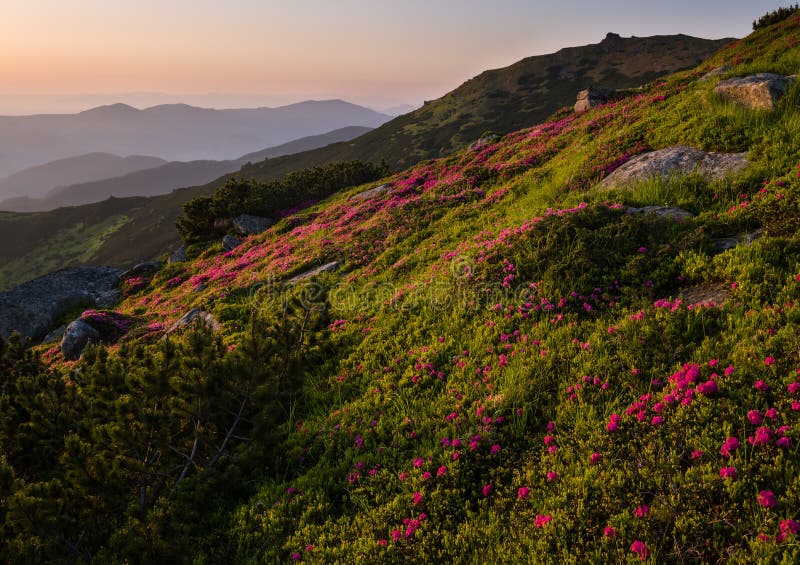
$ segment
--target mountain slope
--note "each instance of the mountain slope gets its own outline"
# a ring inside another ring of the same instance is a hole
[[[276,108],[234,109],[214,110],[178,104],[157,106],[141,110],[122,104],[105,106],[70,115],[48,115],[0,117],[0,175],[7,175],[37,164],[91,152],[104,151],[122,155],[149,154],[173,161],[208,160],[230,160],[257,149],[273,146],[306,136],[319,134],[343,127],[354,126],[376,127],[390,118],[371,110],[339,100],[303,102]]]
[[[505,132],[534,124],[560,107],[573,105],[577,91],[585,87],[587,82],[600,82],[603,86],[619,88],[638,85],[656,76],[692,66],[730,40],[702,40],[681,35],[649,38],[618,38],[611,35],[599,44],[563,49],[556,54],[533,57],[501,70],[489,71],[469,81],[454,91],[414,112],[397,118],[356,139],[315,150],[254,163],[238,172],[237,176],[262,180],[277,179],[294,170],[356,159],[379,161],[383,159],[396,168],[450,152],[475,140],[485,131]],[[108,235],[103,244],[86,262],[127,266],[162,254],[180,245],[177,233],[170,227],[180,214],[182,205],[193,198],[213,193],[229,177],[224,177],[206,185],[178,191],[143,202],[132,200],[127,223]],[[82,219],[86,226],[105,219],[102,207],[92,207]],[[15,226],[0,220],[0,236],[16,242]],[[559,78],[555,68],[568,68],[574,78]],[[45,234],[35,242],[38,248],[46,250],[48,243]],[[22,248],[29,248],[29,242],[21,242]],[[0,280],[0,287],[10,283]],[[25,222],[24,216],[15,221]]]
[[[369,131],[368,127],[350,126],[319,135],[306,137],[246,155],[231,161],[222,161],[158,162],[158,166],[112,178],[58,187],[42,198],[19,198],[0,201],[0,210],[15,212],[33,212],[46,211],[66,206],[76,206],[101,201],[111,197],[117,198],[162,195],[178,188],[205,184],[229,173],[235,172],[252,160],[262,160],[323,147],[332,143],[350,140]]]
[[[93,153],[51,162],[20,171],[0,181],[0,201],[13,197],[27,197],[36,198],[44,196],[53,189],[79,183],[95,181],[124,175],[132,172],[156,167],[167,162],[157,157],[136,156],[122,157],[108,153]]]
[[[772,113],[750,110],[715,94],[718,80],[762,71],[790,75],[800,67],[800,17],[793,17],[753,34],[695,69],[668,77],[579,115],[567,112],[489,144],[415,166],[375,183],[349,189],[294,214],[226,253],[219,243],[194,251],[192,260],[123,283],[127,298],[112,312],[84,311],[83,323],[104,328],[106,344],[88,348],[80,362],[64,362],[58,347],[42,346],[43,366],[16,343],[0,351],[0,364],[14,377],[0,380],[4,485],[2,550],[13,561],[32,555],[44,562],[104,562],[635,563],[798,562],[800,435],[800,208],[798,82],[790,86]],[[720,153],[747,153],[749,167],[718,179],[698,173],[641,180],[611,190],[599,184],[646,153],[678,145]],[[681,207],[680,218],[640,213],[644,206]],[[169,330],[187,312],[201,313],[193,327]],[[701,77],[728,65],[722,76]],[[733,246],[714,245],[737,235]]]

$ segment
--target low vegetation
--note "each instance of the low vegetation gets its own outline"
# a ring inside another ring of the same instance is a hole
[[[120,343],[89,348],[78,362],[64,362],[57,348],[29,347],[13,339],[0,351],[0,560],[16,562],[368,563],[500,562],[797,562],[800,558],[800,452],[800,235],[799,85],[793,85],[771,114],[744,109],[716,97],[706,72],[728,64],[730,77],[755,72],[795,73],[800,66],[800,17],[794,15],[759,30],[692,70],[661,79],[583,114],[561,112],[542,124],[362,185],[318,195],[323,200],[285,216],[274,227],[224,254],[217,243],[195,244],[195,259],[137,281],[117,311],[133,323]],[[750,168],[718,182],[698,176],[648,180],[609,192],[596,183],[639,153],[681,143],[715,151],[748,151]],[[211,311],[223,327],[216,333],[196,325],[162,339],[165,330],[192,307]],[[628,206],[679,206],[695,215],[683,221],[629,213]],[[289,285],[288,279],[335,260],[340,269]],[[232,184],[223,202],[244,203],[256,185]],[[744,243],[725,250],[716,243],[736,235]]]

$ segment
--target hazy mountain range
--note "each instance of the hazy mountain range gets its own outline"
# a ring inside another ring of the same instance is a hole
[[[172,161],[215,160],[233,160],[246,153],[288,142],[302,137],[321,134],[347,126],[375,127],[389,120],[390,116],[339,100],[309,101],[276,108],[235,109],[215,110],[179,104],[163,105],[140,110],[124,104],[102,106],[76,114],[0,117],[0,177],[6,177],[24,169],[64,158],[99,152],[125,156],[134,155],[149,155]]]
[[[110,197],[153,196],[164,194],[178,188],[205,184],[223,175],[237,171],[245,164],[323,147],[329,144],[350,140],[371,130],[367,127],[350,126],[319,135],[305,137],[277,146],[244,155],[234,160],[218,161],[206,160],[182,162],[169,162],[153,157],[121,157],[106,153],[96,153],[56,161],[19,172],[0,182],[0,194],[19,194],[42,195],[34,198],[25,196],[0,201],[0,210],[19,212],[45,211],[64,206],[73,206],[98,202]]]
[[[699,39],[685,35],[623,38],[610,33],[601,43],[564,49],[553,54],[531,57],[504,68],[484,72],[442,97],[352,140],[264,161],[255,161],[235,172],[237,176],[262,180],[277,179],[292,171],[324,164],[358,159],[377,162],[383,159],[394,168],[404,168],[422,160],[446,155],[473,142],[488,131],[502,134],[541,123],[559,109],[573,106],[578,91],[592,84],[610,88],[637,87],[666,74],[693,67],[732,41]],[[230,173],[208,183],[148,198],[111,199],[91,205],[32,214],[0,214],[0,240],[10,243],[0,249],[0,287],[6,287],[58,268],[76,264],[100,264],[126,266],[164,254],[181,244],[174,225],[185,203],[198,196],[211,194],[229,178]],[[211,145],[217,144],[217,134],[211,132],[205,141]]]

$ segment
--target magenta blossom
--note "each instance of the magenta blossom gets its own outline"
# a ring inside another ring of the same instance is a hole
[[[636,540],[631,544],[630,549],[633,553],[637,554],[640,560],[644,561],[650,556],[650,552],[645,543],[639,540]]]
[[[731,453],[736,450],[739,446],[739,442],[738,438],[734,437],[728,437],[723,444],[720,450],[721,455],[726,458],[730,457]]]
[[[483,486],[482,493],[484,497],[488,497],[490,494],[492,490],[492,486],[491,484],[487,484]]]
[[[523,487],[525,486],[518,488],[518,499],[520,499],[524,500],[528,499],[530,495],[530,491],[529,487]]]
[[[636,508],[635,513],[636,516],[642,518],[649,516],[650,512],[650,510],[649,506],[645,505],[640,505],[640,506]]]
[[[604,537],[609,537],[609,538],[618,536],[617,535],[617,533],[615,529],[611,526],[606,526],[603,533]]]
[[[775,508],[777,505],[777,500],[773,492],[768,490],[761,490],[758,496],[758,502],[762,507],[769,508]]]
[[[720,477],[724,478],[728,478],[734,480],[737,478],[737,472],[735,467],[722,467],[719,472]]]
[[[592,464],[596,464],[600,462],[602,458],[601,454],[597,452],[593,452],[590,456],[588,461]]]
[[[763,416],[761,414],[758,410],[750,410],[747,415],[747,417],[751,424],[756,426],[761,424],[763,420]]]
[[[536,516],[535,521],[535,525],[538,529],[543,527],[552,520],[552,516],[550,515],[544,515],[540,514]]]
[[[800,522],[790,519],[786,519],[781,521],[779,526],[781,531],[784,535],[790,533],[796,536],[800,531]]]

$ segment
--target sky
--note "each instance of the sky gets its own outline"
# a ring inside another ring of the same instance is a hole
[[[563,0],[224,0],[2,0],[0,7],[0,114],[15,114],[77,111],[105,103],[124,102],[139,107],[175,101],[210,107],[274,106],[308,99],[338,98],[380,109],[437,98],[484,70],[506,66],[524,57],[553,52],[563,47],[599,42],[608,32],[640,36],[681,33],[707,38],[742,37],[750,32],[753,19],[788,2],[752,0],[608,0],[601,2]]]

